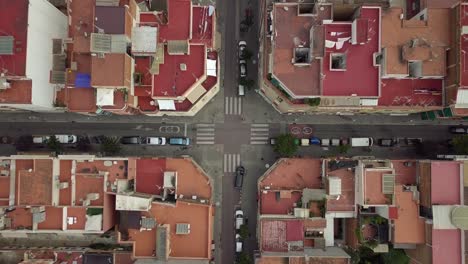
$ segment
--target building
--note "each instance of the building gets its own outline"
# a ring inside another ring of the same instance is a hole
[[[262,28],[263,34],[262,48],[264,55],[261,59],[260,73],[262,84],[259,93],[281,113],[304,112],[315,112],[345,114],[370,113],[406,114],[418,112],[427,112],[424,117],[431,119],[438,117],[452,117],[453,113],[445,99],[446,78],[449,67],[447,61],[454,56],[452,47],[451,24],[455,16],[451,5],[436,6],[429,1],[415,5],[419,10],[413,10],[404,6],[375,5],[371,6],[352,4],[306,3],[290,1],[286,3],[275,3],[266,7]]]
[[[350,256],[338,245],[344,242],[345,219],[356,217],[354,190],[354,176],[347,166],[352,166],[355,162],[346,162],[346,166],[335,166],[327,160],[311,159],[294,159],[282,159],[276,162],[258,181],[259,204],[257,234],[258,234],[260,257],[256,263],[310,263],[350,263]]]
[[[133,245],[133,250],[130,258],[138,263],[145,260],[178,262],[185,261],[192,263],[208,263],[211,258],[211,251],[214,211],[212,203],[212,188],[211,179],[191,158],[100,158],[90,155],[64,155],[59,157],[39,156],[21,156],[1,157],[0,162],[0,234],[12,237],[22,237],[26,234],[35,233],[48,233],[60,235],[81,234],[100,234],[112,229],[118,230],[118,243]]]
[[[25,0],[12,1],[6,0],[0,0],[0,110],[7,111],[21,110],[36,111],[54,111],[55,90],[62,86],[50,78],[52,72],[65,70],[65,60],[60,48],[55,46],[55,40],[67,38],[67,17],[46,0],[37,0],[33,1]]]
[[[64,83],[64,88],[57,91],[56,99],[59,105],[68,111],[86,114],[102,114],[111,113],[124,115],[141,114],[158,116],[165,115],[195,115],[219,90],[217,77],[219,69],[217,55],[215,48],[215,7],[193,5],[190,0],[135,1],[136,0],[115,1],[83,0],[85,1],[68,1],[67,11],[69,18],[68,38],[60,43],[66,47],[67,67],[65,77],[57,80]]]

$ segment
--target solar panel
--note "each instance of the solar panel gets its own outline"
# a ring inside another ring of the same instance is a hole
[[[13,36],[0,36],[0,54],[3,55],[13,55],[14,41],[14,40]]]

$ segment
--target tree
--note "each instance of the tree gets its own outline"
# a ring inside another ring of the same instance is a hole
[[[90,144],[89,139],[81,137],[79,137],[77,141],[76,146],[77,150],[81,151],[82,152],[87,152],[91,149],[91,145]]]
[[[121,151],[121,147],[120,143],[119,138],[115,137],[110,137],[104,136],[102,139],[100,147],[102,153],[106,156],[112,156],[116,155]]]
[[[248,229],[247,225],[243,224],[240,227],[239,234],[242,240],[244,240],[248,238],[250,234]]]
[[[15,142],[15,146],[18,151],[26,151],[30,150],[33,144],[33,137],[30,135],[25,135],[18,137]]]
[[[456,154],[461,155],[468,155],[468,137],[467,135],[463,135],[461,136],[457,136],[452,139],[452,144],[454,148]]]
[[[384,254],[381,254],[381,258],[382,258],[384,264],[408,264],[410,261],[409,257],[406,254],[404,250],[400,249],[398,249],[390,248],[389,252]]]
[[[62,152],[63,148],[63,147],[57,138],[53,135],[51,136],[50,136],[46,143],[48,148],[53,151],[57,153],[58,153]]]
[[[243,252],[241,254],[240,252],[239,258],[237,262],[239,264],[251,264],[252,262],[249,255],[247,253]]]
[[[338,148],[338,152],[341,154],[345,154],[350,150],[351,146],[348,144],[344,145],[339,145]]]
[[[294,155],[297,151],[298,147],[295,143],[295,138],[293,135],[289,134],[282,134],[276,138],[276,142],[274,148],[275,151],[280,155],[284,157],[290,157]]]
[[[255,82],[254,80],[250,79],[241,78],[239,81],[239,84],[244,86],[248,88],[246,89],[250,89],[249,90],[254,86]]]
[[[317,98],[308,98],[304,99],[304,103],[309,105],[310,106],[315,107],[320,105],[321,99],[320,97],[315,97]]]

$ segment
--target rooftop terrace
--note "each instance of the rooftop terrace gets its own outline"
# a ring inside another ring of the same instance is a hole
[[[462,244],[462,238],[460,230],[440,230],[432,229],[432,263],[448,263],[459,264],[464,263],[463,257]]]
[[[52,160],[48,159],[37,159],[35,160],[16,160],[16,177],[17,187],[16,196],[18,201],[18,205],[52,205]]]
[[[409,191],[404,191],[402,185],[395,185],[395,204],[398,209],[398,217],[394,221],[394,234],[393,241],[394,243],[411,244],[420,244],[425,242],[425,228],[424,219],[419,216],[419,206],[417,202],[413,198],[413,192]]]
[[[460,192],[460,165],[458,162],[450,161],[431,161],[431,194],[432,204],[445,205],[456,205],[462,203]]]
[[[341,181],[341,194],[339,195],[339,199],[327,199],[327,206],[326,204],[327,211],[355,211],[355,179],[354,172],[349,170],[346,168],[336,170],[332,171],[326,170],[327,177],[338,177]]]
[[[0,104],[8,103],[9,104],[30,104],[32,101],[32,80],[14,80],[10,81],[9,80],[11,88],[7,89],[0,92]],[[2,59],[0,55],[0,57],[0,62]]]
[[[405,106],[409,107],[418,106],[422,107],[437,106],[442,106],[442,96],[443,80],[439,79],[381,79],[381,96],[378,100],[378,106]]]
[[[467,63],[468,57],[468,35],[462,35],[460,39],[461,50],[460,59],[460,82],[461,86],[468,86],[468,61]],[[460,20],[461,26],[468,26],[468,3],[463,3],[460,7]]]
[[[273,190],[301,190],[305,188],[314,188],[319,189],[321,186],[321,178],[320,174],[321,168],[321,160],[317,159],[303,158],[292,158],[290,159],[282,159],[278,161],[259,183],[259,188],[264,189],[267,185]]]
[[[362,7],[360,10],[360,19],[366,21],[367,26],[365,29],[367,38],[364,44],[351,44],[351,22],[347,23],[334,23],[325,25],[325,41],[337,43],[332,47],[327,47],[325,51],[325,56],[323,62],[323,96],[350,96],[354,94],[358,96],[378,96],[379,76],[379,68],[372,65],[374,53],[379,52],[380,18],[380,8]],[[345,55],[345,65],[338,70],[334,69],[336,67],[332,61],[338,55]]]
[[[389,169],[385,170],[365,169],[364,176],[364,200],[367,205],[380,205],[391,204],[392,202],[387,195],[383,193],[383,189],[382,176],[387,174],[392,175],[394,174],[394,171]]]
[[[0,72],[5,72],[7,76],[25,76],[26,72],[26,58],[27,38],[28,22],[29,0],[18,0],[14,1],[6,0],[0,0],[0,37],[5,36],[12,36],[14,39],[14,43],[13,54],[9,55],[0,55]]]

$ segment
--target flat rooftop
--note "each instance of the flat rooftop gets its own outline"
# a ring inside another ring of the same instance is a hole
[[[63,217],[63,212],[64,208],[60,207],[57,207],[47,206],[45,210],[45,212],[46,218],[44,222],[38,224],[38,229],[41,230],[60,230],[62,229]]]
[[[460,53],[460,82],[461,86],[468,86],[468,38],[465,34],[460,37],[461,52]],[[461,26],[468,26],[468,15],[464,15],[468,13],[468,4],[465,3],[460,5],[460,20]]]
[[[349,96],[353,95],[362,96],[378,96],[379,74],[379,68],[372,65],[374,53],[379,52],[380,16],[380,8],[362,7],[360,10],[360,19],[367,21],[367,43],[352,45],[349,40],[341,41],[340,40],[351,38],[351,22],[347,23],[334,23],[325,25],[325,41],[337,43],[332,48],[327,47],[325,51],[325,56],[323,62],[323,90],[322,95],[327,96]],[[343,55],[346,57],[345,70],[331,70],[332,59],[337,55]]]
[[[212,208],[209,206],[183,202],[178,201],[175,207],[154,203],[148,214],[149,216],[154,217],[159,225],[169,224],[170,228],[170,253],[169,257],[180,258],[201,258],[205,259],[210,257],[211,251],[212,226],[213,222]],[[129,230],[130,240],[135,241],[134,250],[136,257],[155,257],[154,252],[157,246],[156,237],[156,229],[145,231],[133,230]],[[185,223],[190,224],[190,233],[186,235],[180,235],[176,234],[176,223]],[[190,247],[187,246],[190,243]]]
[[[450,11],[448,8],[427,9],[426,21],[419,20],[419,16],[409,20],[401,20],[399,15],[403,14],[403,9],[399,8],[390,8],[382,14],[382,48],[384,48],[386,54],[384,62],[384,68],[387,74],[409,75],[409,70],[408,61],[413,61],[417,60],[422,62],[422,76],[446,76],[446,49],[450,43]]]
[[[190,38],[190,34],[191,28],[190,29],[192,10],[192,4],[190,0],[172,0],[168,2],[168,16],[167,14],[168,22],[166,25],[158,25],[159,31],[159,40],[163,42],[167,40],[187,40]]]
[[[294,54],[294,49],[300,44],[306,47],[310,46],[310,30],[313,26],[317,26],[321,23],[320,18],[308,16],[298,16],[298,6],[279,4],[274,4],[273,15],[273,19],[275,34],[274,40],[273,61],[273,67],[272,71],[274,76],[291,92],[298,97],[320,95],[321,91],[320,70],[321,64],[319,60],[313,60],[310,66],[300,67],[293,65],[292,61]],[[315,42],[323,42],[324,40],[318,33]]]
[[[327,203],[326,207],[327,211],[355,211],[355,177],[354,172],[349,170],[346,168],[336,170],[330,171],[326,171],[327,177],[338,177],[341,181],[341,195],[339,195],[339,199],[327,199]],[[328,168],[328,165],[325,167]]]
[[[264,187],[268,186],[273,190],[302,190],[306,188],[321,189],[321,178],[320,174],[321,170],[321,159],[301,158],[291,158],[289,159],[282,159],[275,163],[272,168],[259,183],[259,188],[264,190]]]
[[[378,100],[378,106],[403,106],[412,107],[417,106],[421,107],[438,106],[442,106],[442,101],[443,79],[381,79],[381,95]]]
[[[193,6],[192,11],[192,38],[189,42],[194,43],[204,44],[208,47],[212,49],[213,45],[214,36],[213,36],[215,17],[216,13],[214,13],[210,16],[209,12],[210,6]]]
[[[95,31],[95,12],[96,0],[81,0],[79,1],[74,1],[70,2],[68,11],[70,20],[69,32],[69,36],[73,38],[73,52],[90,52],[90,34]]]
[[[132,59],[129,55],[125,54],[106,54],[104,58],[99,58],[96,56],[92,56],[91,61],[91,84],[93,87],[98,86],[123,87],[130,87],[131,80],[132,64]]]
[[[409,191],[404,191],[402,185],[395,185],[395,205],[398,209],[398,217],[392,221],[394,221],[394,229],[393,242],[401,244],[420,244],[425,243],[425,223],[424,219],[419,216],[419,204],[413,200],[413,192]]]
[[[76,178],[76,182],[75,186],[76,192],[76,204],[82,206],[83,204],[83,200],[87,200],[87,195],[92,194],[98,194],[98,199],[89,201],[91,206],[104,206],[103,198],[104,200],[104,190],[105,186],[104,177],[96,175],[86,173],[86,174],[77,173]]]
[[[16,197],[18,201],[18,205],[52,205],[52,160],[48,159],[36,159],[34,160],[16,160],[16,176],[17,188]]]
[[[461,231],[457,229],[453,230],[442,230],[432,229],[432,259],[433,263],[448,263],[459,264],[464,263],[463,258],[462,244],[462,240]]]
[[[9,82],[11,87],[5,90],[0,93],[0,104],[32,104],[32,80],[11,80]],[[0,61],[2,61],[2,56],[0,56]]]
[[[26,76],[26,63],[27,41],[28,20],[29,2],[28,0],[18,0],[14,1],[6,0],[0,0],[0,37],[5,36],[12,36],[14,40],[13,55],[0,55],[0,72],[6,72],[6,76]]]
[[[193,86],[195,82],[202,78],[205,74],[206,68],[205,64],[206,56],[206,49],[204,45],[190,45],[190,55],[169,55],[167,46],[164,47],[164,64],[159,65],[159,74],[155,75],[153,82],[154,84],[152,93],[153,97],[172,97],[181,96]],[[183,68],[187,68],[184,71]]]
[[[453,161],[431,161],[431,194],[432,204],[445,205],[457,205],[463,203],[461,199],[460,190],[460,169],[460,163]]]
[[[166,170],[166,158],[160,159],[139,159],[136,161],[137,165],[136,172],[136,179],[135,183],[136,191],[138,192],[157,195],[161,194],[163,190],[164,180],[164,172],[168,170]]]
[[[126,8],[122,6],[95,6],[95,24],[98,29],[102,29],[105,34],[125,34],[125,20]]]
[[[297,207],[296,204],[302,198],[302,192],[298,191],[293,192],[291,191],[280,191],[276,192],[272,191],[262,191],[261,195],[261,199],[260,214],[267,214],[286,215],[292,212],[293,208]],[[286,193],[286,196],[281,194]]]
[[[391,204],[391,202],[383,192],[382,181],[382,176],[386,174],[394,175],[394,170],[386,170],[364,169],[364,200],[367,205],[380,205]]]
[[[166,161],[166,169],[169,171],[177,171],[177,184],[176,188],[178,194],[182,194],[186,197],[190,197],[194,195],[198,196],[200,198],[211,199],[212,195],[212,190],[211,183],[209,178],[201,168],[196,165],[192,159],[178,158],[168,158]]]

